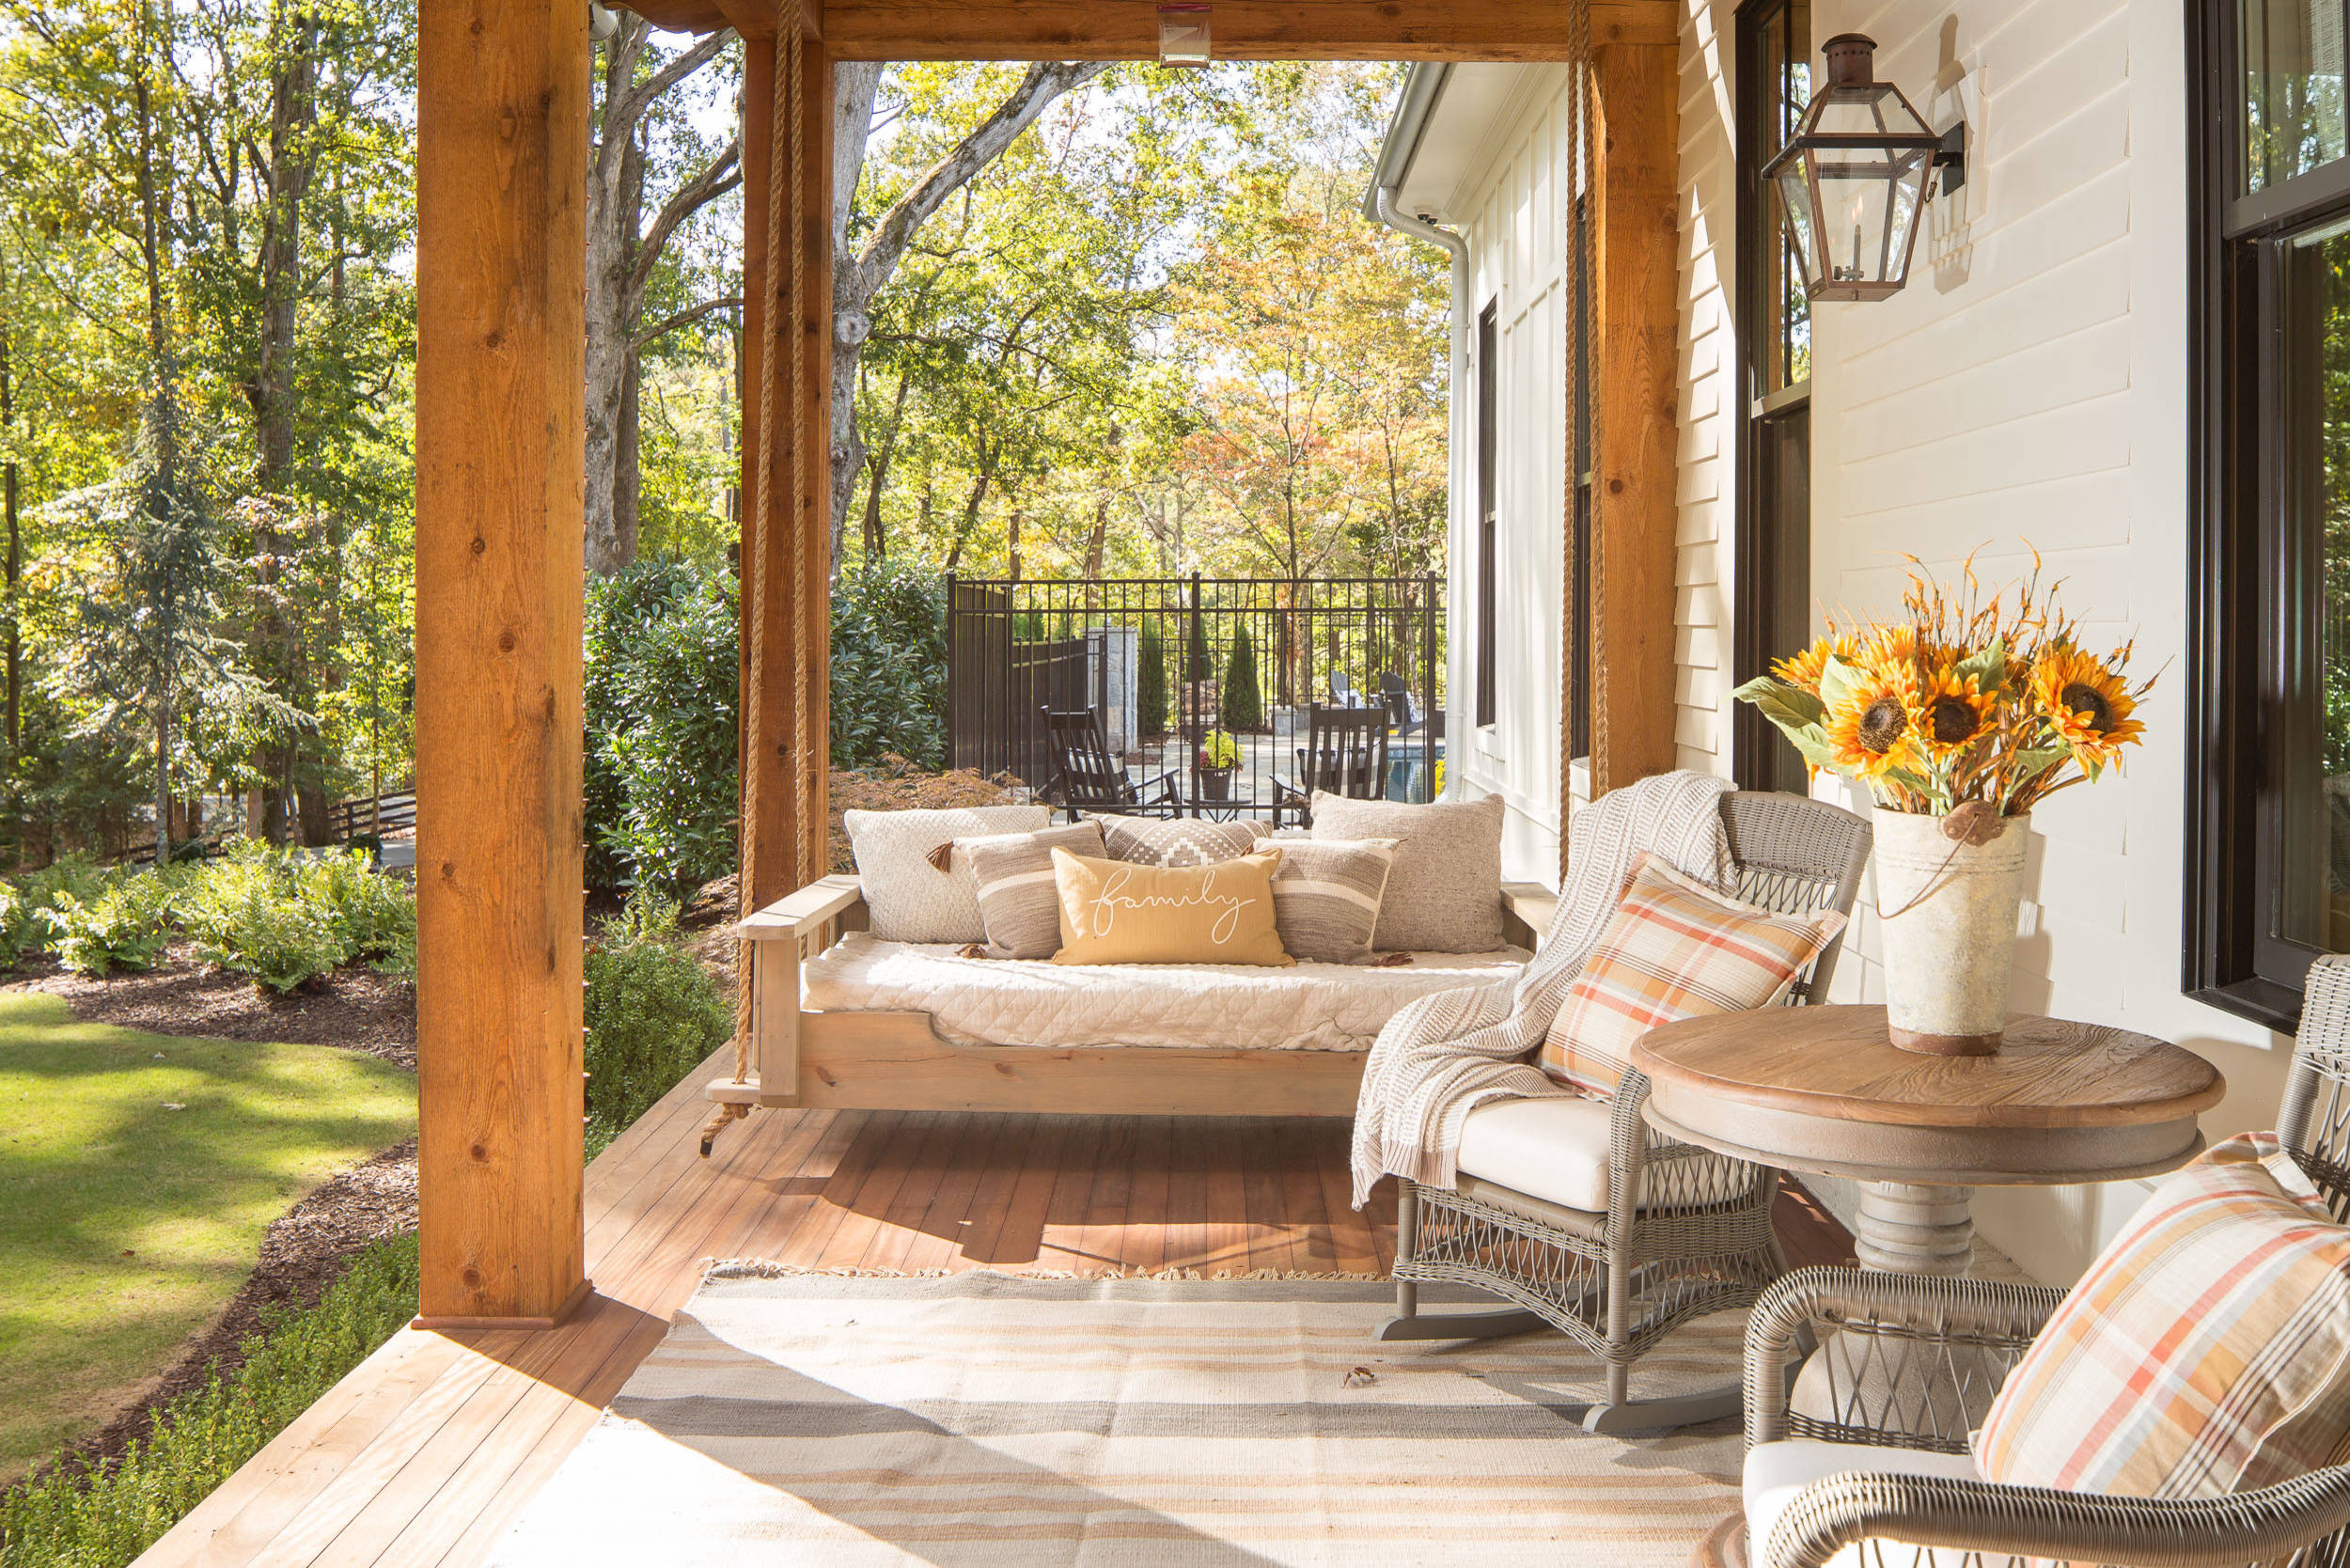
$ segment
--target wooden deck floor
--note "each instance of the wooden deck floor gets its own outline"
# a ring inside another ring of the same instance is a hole
[[[713,1161],[696,1157],[704,1073],[693,1076],[590,1166],[586,1185],[587,1260],[597,1294],[562,1328],[542,1334],[401,1332],[341,1382],[139,1560],[144,1564],[473,1564],[483,1560],[513,1515],[584,1436],[715,1257],[758,1257],[822,1267],[1097,1270],[1112,1267],[1381,1272],[1392,1262],[1393,1200],[1385,1194],[1367,1215],[1349,1209],[1344,1122],[762,1111],[725,1133]],[[1782,1203],[1781,1230],[1796,1262],[1836,1261],[1850,1250],[1840,1227],[1797,1198]]]

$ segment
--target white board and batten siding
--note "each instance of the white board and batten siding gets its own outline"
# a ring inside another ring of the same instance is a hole
[[[2184,855],[2186,347],[2184,26],[2177,5],[2157,0],[1971,0],[1966,5],[1814,3],[1814,40],[1852,29],[1878,39],[1877,75],[1901,84],[1938,129],[1962,108],[1970,127],[1968,184],[1934,213],[1904,292],[1886,302],[1820,306],[1813,314],[1811,588],[1822,607],[1858,615],[1897,610],[1910,554],[1950,578],[1970,551],[1986,583],[2011,582],[2029,567],[2033,547],[2100,649],[2136,635],[2138,673],[2170,667],[2144,713],[2150,736],[2119,776],[2058,794],[2035,814],[2012,1004],[2019,1009],[2129,1027],[2188,1045],[2215,1060],[2232,1082],[2230,1100],[2204,1118],[2207,1137],[2273,1124],[2288,1042],[2180,994]],[[1974,1211],[1984,1236],[2044,1279],[2070,1281],[2142,1198],[2142,1183],[2099,1187],[1983,1191]],[[1687,122],[1699,98],[1730,104],[1729,44],[1705,39],[1711,23],[1729,34],[1728,6],[1694,8],[1684,26],[1684,190],[1693,195],[1692,227],[1728,236],[1735,206],[1727,143]],[[1697,533],[1703,452],[1732,450],[1731,355],[1724,351],[1719,399],[1691,390],[1686,407],[1720,407],[1720,443],[1683,435],[1684,537]],[[1834,991],[1841,1001],[1881,996],[1873,893],[1866,888]],[[1721,666],[1692,657],[1684,679],[1718,693]],[[1731,580],[1727,500],[1718,510],[1717,578]],[[1706,271],[1703,245],[1684,243],[1692,279]],[[1853,792],[1829,779],[1818,792],[1857,807]],[[1684,326],[1692,346],[1707,338],[1700,320]],[[1712,307],[1692,289],[1693,318]]]
[[[1813,41],[1851,29],[1878,39],[1878,75],[1900,84],[1938,129],[1962,109],[1972,130],[1967,188],[1935,212],[1905,291],[1884,303],[1821,306],[1814,314],[1811,588],[1819,607],[1861,615],[1897,609],[1908,554],[1949,574],[1970,550],[1987,582],[2012,580],[2035,546],[2098,644],[2137,636],[2137,670],[2169,669],[2144,712],[2150,734],[2120,777],[2060,793],[2036,813],[2013,1001],[2016,1008],[2138,1028],[2204,1053],[2230,1077],[2230,1099],[2203,1120],[2208,1137],[2273,1123],[2289,1042],[2181,995],[2187,457],[2185,31],[2177,0],[1814,0]],[[1518,67],[1509,102],[1478,129],[1445,216],[1471,240],[1475,313],[1498,297],[1502,353],[1500,718],[1487,734],[1469,727],[1467,667],[1451,671],[1462,710],[1451,751],[1465,785],[1509,800],[1511,874],[1550,876],[1555,867],[1561,501],[1560,81]],[[1685,0],[1680,20],[1680,321],[1675,735],[1684,766],[1729,771],[1737,466],[1744,393],[1734,302],[1736,220],[1733,0]],[[2142,1184],[1984,1192],[1975,1205],[1984,1236],[2044,1279],[2069,1281],[2134,1207]],[[1474,461],[1461,465],[1453,515],[1455,660],[1473,648]],[[1834,991],[1841,1001],[1881,996],[1872,891],[1866,886]],[[1474,366],[1463,366],[1454,439],[1474,454]],[[1818,792],[1863,810],[1866,804],[1831,778]]]
[[[1555,881],[1558,863],[1560,635],[1563,592],[1565,291],[1562,200],[1574,185],[1568,161],[1568,74],[1562,67],[1483,68],[1476,79],[1457,74],[1437,127],[1475,145],[1467,179],[1427,198],[1471,245],[1466,361],[1456,379],[1454,443],[1458,457],[1450,516],[1450,647],[1448,783],[1505,801],[1504,871],[1512,879]],[[1496,696],[1495,723],[1477,727],[1474,684],[1477,627],[1479,318],[1490,305],[1496,317]]]

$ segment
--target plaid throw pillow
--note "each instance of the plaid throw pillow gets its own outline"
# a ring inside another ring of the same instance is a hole
[[[2272,1132],[2233,1137],[2166,1179],[2077,1283],[2003,1384],[1973,1442],[1980,1471],[1992,1482],[2143,1497],[2206,1498],[2271,1485],[2350,1457],[2350,1229],[2332,1222],[2324,1200]]]
[[[1630,1047],[1649,1028],[1681,1019],[1757,1008],[1771,1002],[1841,930],[1846,917],[1834,910],[1809,917],[1779,915],[1726,897],[1682,874],[1660,855],[1644,855],[1617,910],[1568,991],[1542,1049],[1538,1064],[1551,1076],[1589,1095],[1611,1098],[1628,1067]]]

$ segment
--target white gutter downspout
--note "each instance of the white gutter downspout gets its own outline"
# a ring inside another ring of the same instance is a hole
[[[1450,344],[1448,474],[1447,672],[1447,756],[1454,759],[1457,738],[1468,732],[1461,723],[1466,668],[1450,564],[1462,558],[1464,515],[1462,501],[1469,472],[1464,454],[1471,446],[1460,438],[1469,419],[1467,348],[1471,285],[1467,242],[1461,235],[1397,209],[1396,192],[1408,169],[1429,113],[1443,91],[1450,65],[1414,66],[1386,139],[1369,206],[1378,221],[1399,232],[1440,247],[1450,257]],[[1463,766],[1448,765],[1445,797],[1458,798],[1467,789]]]

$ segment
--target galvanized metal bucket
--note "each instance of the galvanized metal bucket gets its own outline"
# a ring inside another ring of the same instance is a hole
[[[1999,819],[1997,835],[1978,846],[1945,834],[1946,817],[1879,811],[1873,813],[1875,878],[1886,998],[1892,1043],[1904,1048],[1936,1055],[1995,1054],[2004,1029],[2029,826],[2029,815]]]

